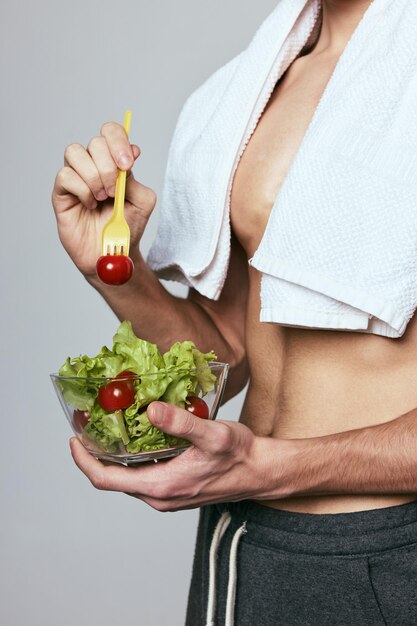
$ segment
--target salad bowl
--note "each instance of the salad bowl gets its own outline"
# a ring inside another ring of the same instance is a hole
[[[211,361],[204,366],[193,368],[176,367],[163,370],[138,374],[127,371],[113,377],[68,376],[57,373],[49,375],[66,417],[75,435],[92,455],[99,459],[125,465],[134,465],[146,461],[154,461],[175,456],[183,452],[191,445],[188,441],[165,434],[154,426],[147,417],[147,407],[152,401],[161,400],[188,410],[201,419],[215,419],[221,402],[227,378],[228,364]]]

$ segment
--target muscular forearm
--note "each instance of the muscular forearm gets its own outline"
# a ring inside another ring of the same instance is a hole
[[[269,476],[267,482],[268,486],[259,497],[266,499],[281,498],[291,496],[345,494],[384,494],[417,493],[417,409],[389,422],[369,427],[326,436],[308,439],[283,440],[263,439],[256,444],[264,451],[258,457],[264,456],[265,476]]]
[[[148,266],[139,252],[132,254],[135,267],[133,276],[127,284],[120,286],[112,286],[104,284],[96,277],[89,279],[89,283],[101,294],[120,320],[130,319],[137,336],[157,344],[161,351],[166,351],[176,341],[192,340],[202,352],[214,350],[219,360],[230,364],[231,368],[226,398],[234,395],[245,385],[245,369],[233,346],[222,333],[205,309],[193,300],[173,296],[162,285],[156,276]]]
[[[201,331],[202,324],[197,328],[198,332],[190,328],[198,314],[187,302],[170,294],[160,283],[156,276],[148,267],[140,253],[131,253],[134,261],[134,274],[129,282],[120,286],[113,286],[104,284],[96,277],[89,279],[90,284],[99,292],[120,320],[130,320],[136,333],[142,338],[158,344],[161,351],[168,350],[174,341],[192,339],[204,350],[200,335],[204,335]],[[217,337],[216,346],[218,350],[218,341]],[[205,338],[208,333],[206,328]]]
[[[237,501],[247,499],[264,500],[278,500],[296,496],[350,494],[417,494],[417,408],[410,412],[388,423],[318,438],[293,440],[277,439],[257,436],[246,426],[237,422],[203,420],[177,407],[153,402],[147,412],[152,423],[167,433],[190,440],[193,445],[183,454],[168,463],[134,469],[105,467],[95,459],[76,441],[72,442],[73,455],[77,464],[97,488],[129,493],[162,511],[171,511],[218,502]]]

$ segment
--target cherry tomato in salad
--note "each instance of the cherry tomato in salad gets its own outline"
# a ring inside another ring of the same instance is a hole
[[[103,283],[114,285],[121,285],[129,281],[133,273],[134,265],[132,260],[127,255],[106,255],[100,257],[97,262],[96,267],[97,274]]]
[[[138,378],[137,375],[132,372],[128,371],[124,371],[122,372],[116,376],[116,379],[123,379],[125,383],[129,386],[135,395],[135,390],[134,386],[133,381]]]
[[[88,411],[79,410],[75,409],[73,413],[73,425],[77,433],[82,433],[89,420],[90,414]]]
[[[116,379],[135,379],[139,377],[134,373],[126,370],[120,373],[116,376]]]
[[[101,386],[98,392],[98,402],[103,409],[109,412],[128,408],[130,406],[135,402],[135,391],[132,381],[120,380],[115,379],[105,385]]]
[[[191,413],[198,417],[205,419],[209,419],[209,408],[205,401],[199,397],[193,396],[188,396],[186,399],[186,409]]]

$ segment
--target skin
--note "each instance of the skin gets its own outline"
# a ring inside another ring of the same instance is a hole
[[[292,328],[259,323],[260,274],[246,263],[260,243],[272,206],[338,59],[369,2],[349,0],[325,1],[322,30],[314,48],[293,63],[275,90],[242,157],[234,178],[231,198],[232,250],[229,272],[220,299],[213,303],[191,290],[186,300],[168,294],[144,261],[137,247],[157,199],[154,192],[128,175],[126,195],[126,216],[132,231],[131,250],[136,269],[130,283],[117,288],[101,284],[95,275],[95,264],[100,252],[101,229],[112,207],[117,166],[129,171],[141,150],[128,142],[121,125],[108,123],[86,149],[77,145],[66,148],[65,167],[58,173],[52,197],[62,243],[79,269],[121,319],[130,319],[137,333],[166,350],[174,341],[191,339],[203,350],[214,349],[219,359],[232,365],[227,394],[232,397],[250,380],[249,388],[239,423],[201,420],[183,410],[157,402],[149,405],[149,419],[167,433],[189,439],[193,444],[184,454],[166,462],[131,468],[104,464],[91,456],[75,438],[70,441],[74,461],[97,489],[123,491],[162,511],[192,508],[209,503],[250,498],[269,506],[313,513],[347,511],[384,507],[417,498],[417,388],[414,383],[417,361],[417,327],[413,318],[402,338],[396,340],[359,333]]]

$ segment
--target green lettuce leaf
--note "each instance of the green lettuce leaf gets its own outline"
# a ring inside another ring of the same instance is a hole
[[[126,448],[129,453],[135,453],[143,451],[147,451],[160,450],[181,445],[189,445],[188,441],[164,433],[149,422],[146,411],[134,417],[130,432],[134,434]]]
[[[123,441],[123,436],[116,413],[107,413],[96,403],[91,411],[89,420],[84,430],[84,432],[106,452],[118,452]]]
[[[162,401],[184,408],[186,403],[185,401],[187,396],[192,395],[196,395],[196,390],[198,385],[196,378],[191,376],[188,374],[184,374],[179,376],[176,376],[168,386],[164,394],[161,399]]]
[[[204,353],[200,352],[192,341],[186,341],[182,342],[177,342],[172,345],[169,351],[162,355],[167,369],[190,369],[207,365],[211,361],[217,360],[214,352]]]
[[[65,401],[77,409],[90,411],[90,418],[84,431],[102,450],[109,452],[124,452],[125,446],[129,453],[157,450],[187,444],[185,440],[166,435],[150,423],[146,411],[147,407],[152,401],[159,400],[185,408],[187,395],[205,395],[214,388],[216,378],[208,369],[201,369],[191,373],[195,368],[205,368],[210,361],[216,360],[216,356],[213,352],[205,353],[200,352],[191,341],[177,342],[163,356],[155,344],[142,340],[135,335],[130,321],[123,321],[114,336],[112,350],[104,346],[95,357],[81,356],[67,359],[60,369],[58,374],[72,378],[58,381]],[[127,410],[114,413],[107,413],[98,405],[97,397],[102,378],[114,378],[123,371],[131,371],[139,376],[135,381],[135,401]],[[99,380],[86,380],[95,377]]]
[[[164,401],[184,407],[187,395],[197,395],[201,391],[203,395],[215,388],[216,377],[207,367],[208,363],[215,361],[217,357],[214,352],[203,353],[196,348],[193,342],[189,341],[183,342],[176,342],[163,356],[167,370],[172,376],[174,371],[178,373],[173,379],[164,396]],[[192,370],[197,368],[197,371],[191,373]]]
[[[86,364],[79,359],[74,359],[72,362],[69,357],[59,371],[59,376],[70,376],[75,378],[67,380],[57,380],[57,384],[62,394],[65,401],[72,406],[80,410],[91,410],[95,403],[99,387],[91,383],[91,381],[87,381],[85,377],[88,376]]]
[[[156,345],[144,340],[138,338],[134,333],[130,321],[124,321],[120,326],[113,339],[114,343],[113,349],[113,353],[122,357],[125,369],[140,375],[144,373],[157,373],[164,368],[164,360]]]

